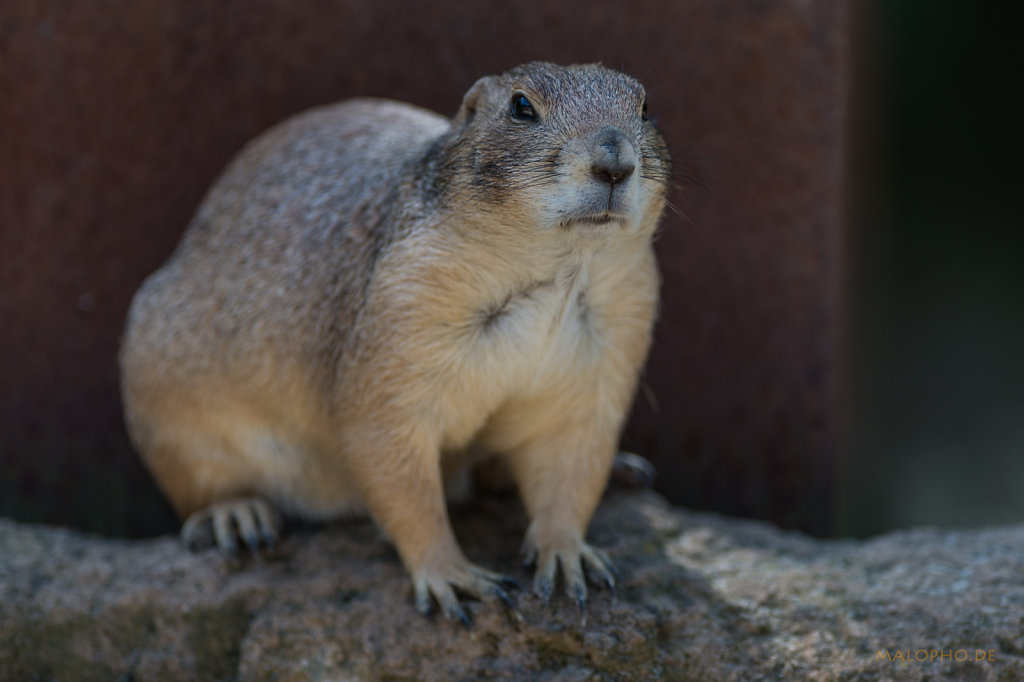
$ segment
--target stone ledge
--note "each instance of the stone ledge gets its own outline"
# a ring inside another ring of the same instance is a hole
[[[608,550],[624,573],[616,595],[594,589],[585,617],[561,595],[547,608],[522,592],[517,613],[489,604],[472,603],[473,629],[421,616],[413,609],[408,579],[390,547],[364,522],[293,531],[272,556],[233,565],[212,552],[189,554],[172,538],[130,542],[85,536],[69,529],[24,525],[0,519],[0,679],[109,680],[336,680],[499,679],[503,680],[842,679],[1024,679],[1024,526],[962,531],[920,529],[893,533],[867,541],[820,541],[766,525],[676,509],[652,493],[615,493],[606,498],[592,526],[591,539]],[[455,528],[470,558],[529,582],[516,554],[525,523],[515,503],[492,500],[455,513]]]

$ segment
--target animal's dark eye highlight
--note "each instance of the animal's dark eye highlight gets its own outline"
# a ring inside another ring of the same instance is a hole
[[[527,97],[521,93],[515,93],[512,98],[510,112],[513,119],[524,121],[537,121],[539,117],[533,105]]]
[[[645,98],[642,104],[641,113],[641,117],[643,121],[649,121],[648,112],[648,106],[646,98]]]

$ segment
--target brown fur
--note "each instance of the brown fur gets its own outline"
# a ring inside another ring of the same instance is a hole
[[[469,453],[497,453],[512,473],[531,519],[526,547],[538,557],[538,580],[560,560],[568,583],[581,598],[578,565],[592,556],[582,539],[607,479],[620,430],[648,347],[657,298],[657,275],[650,241],[664,204],[668,157],[658,132],[640,116],[644,90],[633,79],[597,66],[560,67],[536,62],[477,82],[452,122],[413,106],[378,100],[355,100],[306,112],[252,141],[211,189],[173,257],[143,284],[131,307],[121,357],[123,392],[130,435],[165,493],[183,517],[236,498],[259,497],[284,512],[316,519],[367,510],[393,540],[417,585],[418,600],[427,589],[451,615],[450,585],[485,597],[494,578],[464,560],[450,529],[443,494],[443,475],[468,462]],[[629,179],[610,189],[591,176],[596,135],[612,125],[633,145],[638,169]],[[509,115],[509,100],[518,91],[529,97],[541,119],[523,122]],[[618,217],[603,224],[573,222],[574,215],[598,211],[614,199]]]

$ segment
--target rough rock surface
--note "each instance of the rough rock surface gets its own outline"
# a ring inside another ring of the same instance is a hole
[[[865,542],[819,541],[762,524],[679,510],[651,493],[615,493],[605,500],[592,526],[592,541],[608,549],[624,573],[616,595],[594,589],[585,617],[562,594],[548,607],[522,592],[515,613],[495,604],[472,603],[473,628],[422,617],[413,608],[408,579],[393,552],[367,521],[293,530],[272,556],[233,564],[211,552],[189,554],[174,537],[132,542],[91,537],[66,529],[24,525],[0,519],[0,680],[404,680],[899,679],[1024,680],[1024,526],[963,531],[922,529],[894,533]],[[529,581],[516,556],[525,521],[515,502],[487,501],[455,512],[455,528],[471,558]]]

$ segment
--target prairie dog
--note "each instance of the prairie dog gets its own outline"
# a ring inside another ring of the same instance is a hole
[[[585,574],[612,585],[612,567],[605,555],[585,542],[586,529],[606,484],[621,429],[648,349],[657,302],[658,276],[650,242],[665,203],[670,161],[664,141],[647,117],[645,91],[635,79],[597,65],[527,64],[474,83],[453,120],[404,103],[363,98],[314,109],[280,124],[248,144],[213,185],[171,258],[143,283],[130,308],[120,358],[126,422],[134,444],[182,519],[185,540],[210,523],[222,548],[273,540],[280,512],[317,520],[367,511],[394,543],[412,578],[417,607],[428,612],[432,597],[448,617],[466,619],[454,589],[482,599],[505,598],[504,577],[468,562],[453,536],[444,499],[444,481],[483,453],[499,456],[515,482],[530,520],[523,547],[536,566],[533,590],[547,599],[560,567],[567,593],[582,605],[586,597]]]

